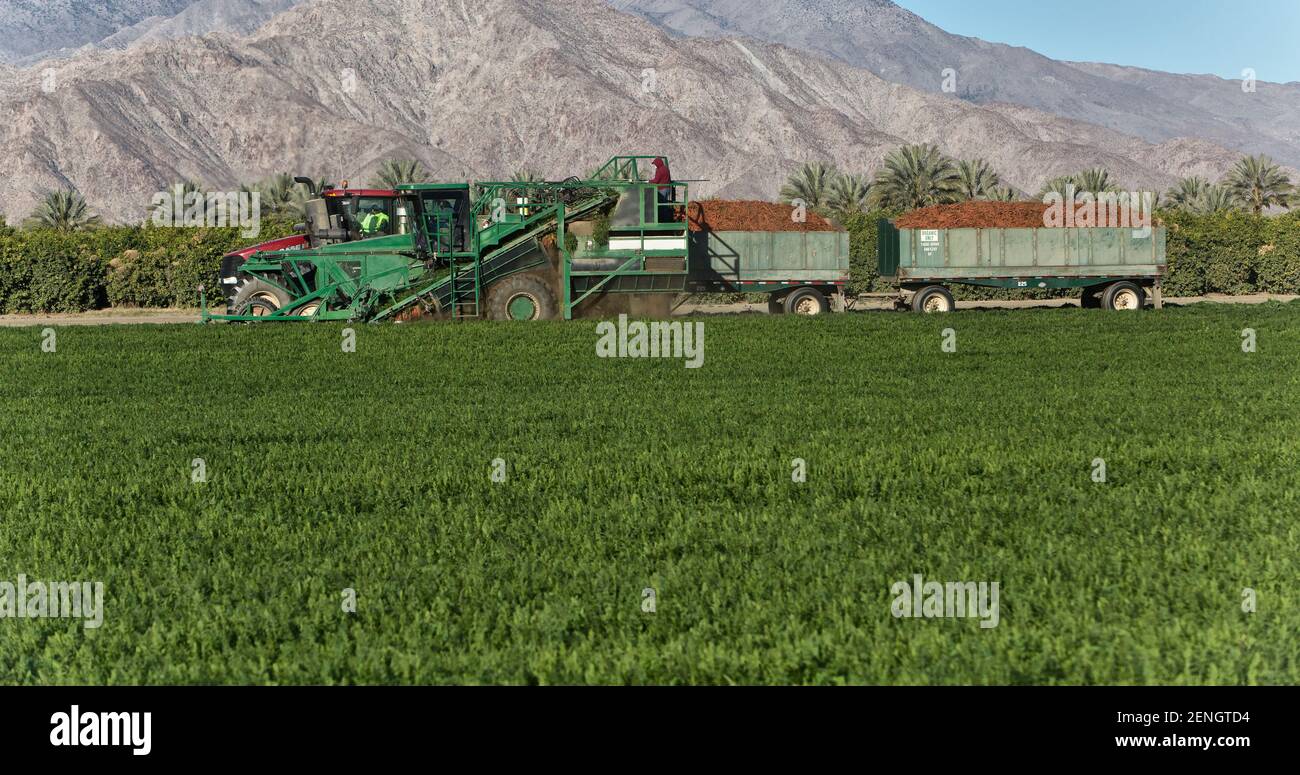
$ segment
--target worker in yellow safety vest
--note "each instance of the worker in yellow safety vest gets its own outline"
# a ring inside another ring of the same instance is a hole
[[[387,213],[382,210],[378,205],[371,205],[366,216],[361,220],[361,230],[363,234],[370,235],[375,235],[385,231],[390,219]]]

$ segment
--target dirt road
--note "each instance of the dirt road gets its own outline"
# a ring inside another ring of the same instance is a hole
[[[199,309],[106,309],[81,313],[58,313],[10,314],[0,315],[0,327],[103,325],[128,324],[162,324],[195,323],[199,322]]]

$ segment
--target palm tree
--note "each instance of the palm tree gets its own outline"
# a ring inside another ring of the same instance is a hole
[[[780,191],[781,202],[789,205],[795,200],[802,200],[807,207],[815,209],[823,205],[829,193],[831,184],[838,174],[834,166],[819,162],[805,163],[798,171],[788,177],[787,181]]]
[[[1206,180],[1199,177],[1189,177],[1180,179],[1176,185],[1168,190],[1164,196],[1166,202],[1171,209],[1193,209],[1197,202],[1212,185]]]
[[[1097,167],[1080,172],[1072,177],[1078,191],[1096,194],[1117,191],[1117,187],[1110,178],[1109,172],[1105,168]]]
[[[878,204],[886,208],[909,209],[956,202],[960,199],[960,174],[953,160],[941,153],[936,145],[905,145],[884,158],[884,165],[877,175],[872,195]]]
[[[1009,202],[1020,201],[1024,196],[1014,187],[1001,185],[996,187],[988,194],[987,198],[991,201]]]
[[[1098,167],[1085,170],[1072,175],[1061,176],[1050,179],[1042,188],[1039,193],[1038,198],[1043,198],[1050,194],[1056,194],[1064,198],[1070,193],[1069,187],[1073,186],[1075,195],[1086,193],[1098,194],[1118,191],[1118,187],[1111,179],[1109,173],[1105,168]]]
[[[63,232],[75,232],[94,227],[101,223],[100,217],[91,214],[83,196],[75,190],[61,190],[46,193],[27,221],[28,227],[50,229]]]
[[[1200,195],[1191,204],[1190,209],[1195,212],[1203,214],[1209,214],[1239,210],[1241,206],[1241,202],[1232,190],[1222,185],[1207,185]]]
[[[839,174],[832,180],[826,194],[825,207],[830,214],[841,219],[849,215],[862,212],[866,207],[872,184],[865,175]]]
[[[1288,176],[1266,155],[1243,157],[1223,182],[1243,204],[1256,214],[1275,206],[1290,209],[1294,188]]]
[[[204,186],[200,183],[191,179],[182,179],[171,184],[165,190],[166,198],[162,204],[151,203],[149,210],[151,216],[160,211],[165,211],[169,218],[174,214],[177,208],[175,198],[179,195],[179,208],[183,218],[190,209],[191,195],[197,194],[199,198],[197,217],[203,219],[206,212],[206,191]]]
[[[972,160],[963,160],[958,163],[959,184],[960,196],[964,200],[990,199],[1001,183],[1000,177],[992,168],[987,160],[980,158]]]
[[[306,185],[295,181],[293,176],[287,173],[276,173],[252,186],[240,184],[239,192],[249,194],[255,192],[259,194],[260,211],[262,215],[285,215],[295,217],[305,217],[306,203],[311,197],[311,189]],[[316,192],[322,191],[327,183],[324,179],[315,180]]]
[[[287,173],[274,174],[257,184],[257,189],[260,193],[261,208],[264,214],[277,215],[295,213],[295,191],[299,186],[293,181],[293,176]]]
[[[409,159],[388,159],[383,161],[378,171],[375,186],[380,188],[391,189],[400,185],[424,183],[429,181],[430,177],[420,161]]]
[[[1071,193],[1069,189],[1073,187],[1075,193],[1079,190],[1075,176],[1061,176],[1051,179],[1043,186],[1039,193],[1037,198],[1042,199],[1051,194],[1056,194],[1064,198]]]

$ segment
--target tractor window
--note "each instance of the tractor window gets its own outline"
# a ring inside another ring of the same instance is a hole
[[[361,233],[363,238],[370,238],[390,235],[396,232],[395,214],[393,210],[393,200],[389,198],[371,197],[357,197],[354,211],[358,229]]]
[[[423,197],[423,211],[426,227],[426,232],[430,237],[431,247],[440,253],[465,251],[469,240],[468,193],[464,191],[428,192]]]

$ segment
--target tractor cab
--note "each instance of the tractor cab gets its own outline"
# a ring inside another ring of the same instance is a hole
[[[220,268],[221,288],[228,303],[237,293],[241,282],[240,267],[256,253],[291,250],[313,249],[328,245],[396,234],[409,233],[413,228],[409,207],[404,209],[398,205],[399,192],[388,189],[350,189],[346,181],[339,187],[328,186],[317,193],[314,182],[307,178],[295,178],[295,181],[308,186],[312,196],[304,204],[304,222],[295,227],[296,234],[238,250],[224,256]]]
[[[411,226],[408,209],[399,207],[399,201],[394,191],[360,191],[356,192],[342,192],[338,195],[326,194],[327,210],[331,216],[330,228],[344,228],[355,239],[365,239],[409,233]]]
[[[306,219],[299,228],[306,236],[310,246],[314,248],[326,245],[408,233],[411,229],[409,208],[400,207],[398,192],[391,190],[367,189],[327,189],[319,197],[307,201],[304,206]]]
[[[472,206],[469,184],[422,184],[401,186],[398,190],[399,195],[406,195],[418,200],[419,216],[422,220],[422,232],[427,240],[427,249],[437,255],[465,253],[473,250],[473,230]]]

